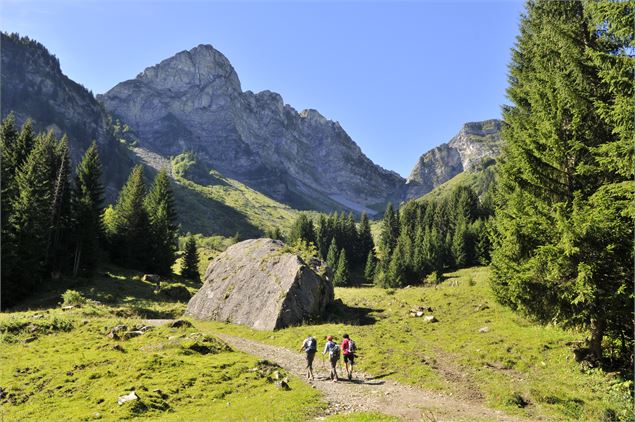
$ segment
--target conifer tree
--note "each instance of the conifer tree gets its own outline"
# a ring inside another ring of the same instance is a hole
[[[142,165],[136,165],[133,169],[126,183],[120,192],[119,197],[112,211],[104,221],[112,259],[117,263],[127,267],[145,270],[149,257],[149,224],[147,212],[144,206],[145,188],[145,183],[143,179],[143,169]]]
[[[397,240],[399,236],[399,215],[395,212],[391,203],[388,203],[384,216],[382,224],[381,241],[382,257],[390,257],[397,243]]]
[[[0,263],[1,267],[0,272],[2,276],[2,290],[0,307],[4,307],[10,304],[11,295],[10,291],[14,288],[13,283],[12,272],[15,266],[17,251],[14,242],[14,233],[9,223],[13,202],[18,191],[16,186],[15,175],[17,166],[15,161],[14,150],[18,135],[14,116],[12,112],[2,122],[0,126],[0,182],[1,186],[0,199],[0,206],[1,228],[0,237],[1,241],[0,254]]]
[[[375,275],[376,259],[374,255],[374,253],[371,249],[368,254],[364,270],[364,278],[369,282],[373,282]]]
[[[291,229],[288,240],[290,244],[294,243],[298,240],[302,240],[308,243],[316,244],[316,238],[315,229],[312,220],[308,216],[304,214],[300,214],[295,221]]]
[[[8,223],[13,234],[13,244],[18,252],[13,269],[10,274],[3,274],[3,295],[2,299],[5,304],[11,304],[32,291],[43,280],[47,258],[47,252],[50,230],[52,185],[50,176],[53,168],[54,146],[55,141],[52,132],[45,136],[41,135],[37,137],[35,144],[25,161],[18,169],[15,178],[17,195],[12,205],[12,211]]]
[[[336,265],[338,261],[339,252],[336,240],[335,238],[332,238],[329,248],[326,261],[327,266],[334,270],[336,269]]]
[[[81,162],[77,165],[72,200],[73,230],[73,241],[74,245],[73,258],[73,275],[92,276],[97,266],[99,253],[99,240],[103,235],[103,227],[101,218],[103,207],[103,195],[104,189],[101,181],[102,173],[102,167],[96,143],[93,142],[84,155]]]
[[[183,277],[190,279],[194,281],[200,281],[200,275],[198,269],[199,261],[199,257],[195,237],[191,234],[186,242],[181,273]]]
[[[561,2],[536,1],[527,3],[527,14],[521,19],[520,34],[512,57],[508,95],[513,105],[504,109],[505,128],[503,134],[505,145],[499,168],[499,207],[495,221],[496,246],[492,259],[493,267],[492,288],[500,301],[545,322],[556,319],[570,325],[589,328],[591,355],[598,359],[602,357],[602,340],[607,332],[629,318],[632,332],[632,214],[632,186],[619,192],[619,186],[632,182],[632,159],[619,160],[625,155],[632,157],[632,110],[627,120],[620,112],[632,106],[622,106],[620,86],[630,92],[624,96],[632,102],[632,58],[628,58],[628,50],[633,48],[632,22],[633,8],[612,2],[600,7],[615,11],[620,20],[631,22],[621,51],[605,44],[602,33],[608,33],[609,44],[619,38],[610,35],[615,17],[592,22],[585,8],[593,8],[593,2]],[[597,62],[612,56],[624,58],[627,78],[609,88],[612,77],[621,73],[609,71]],[[609,151],[615,152],[616,165],[601,162]],[[610,172],[616,185],[605,184]],[[619,249],[623,260],[612,254]],[[624,135],[627,143],[619,143]],[[624,283],[628,279],[630,290]]]
[[[358,239],[356,244],[357,246],[358,255],[360,264],[365,261],[362,261],[369,256],[374,249],[374,244],[371,231],[370,223],[368,217],[366,213],[362,213],[361,216],[359,228]],[[372,277],[368,279],[372,281]],[[373,256],[374,259],[374,253]]]
[[[387,287],[402,287],[405,285],[406,277],[406,260],[403,242],[398,242],[390,259],[388,267],[385,276],[385,282]]]
[[[346,250],[342,249],[338,257],[336,269],[334,274],[333,283],[336,286],[341,286],[345,285],[349,283],[349,267],[348,260],[346,254]]]
[[[149,271],[155,272],[162,275],[168,275],[172,272],[171,268],[175,260],[177,245],[177,233],[178,227],[176,223],[177,216],[174,206],[174,200],[167,173],[163,168],[156,176],[151,188],[144,200],[144,204],[148,217],[151,241],[148,260],[146,267]]]
[[[52,190],[51,194],[50,215],[50,229],[48,244],[47,261],[47,271],[51,273],[55,278],[59,277],[62,271],[68,269],[71,263],[69,258],[70,252],[71,208],[70,165],[70,153],[66,136],[64,136],[54,147],[54,154],[52,166],[53,170],[51,184]]]

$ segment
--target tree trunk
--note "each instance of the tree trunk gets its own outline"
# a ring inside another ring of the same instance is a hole
[[[589,342],[589,350],[591,358],[597,361],[601,360],[602,356],[602,341],[604,336],[605,326],[605,321],[602,319],[595,319],[591,321],[591,336]]]

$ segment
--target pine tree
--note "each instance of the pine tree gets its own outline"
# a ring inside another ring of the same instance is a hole
[[[77,165],[72,199],[73,233],[74,252],[73,257],[73,275],[92,276],[97,266],[99,253],[99,240],[103,235],[103,227],[101,218],[103,206],[103,195],[104,189],[101,181],[102,173],[102,167],[96,143],[93,142],[84,155],[81,162]]]
[[[316,244],[316,237],[314,225],[312,220],[308,216],[304,214],[300,214],[295,221],[291,229],[288,239],[289,243],[292,244],[298,240],[302,240],[308,243]]]
[[[12,212],[13,202],[17,194],[18,190],[16,185],[15,176],[17,166],[15,162],[14,150],[18,135],[14,116],[12,112],[2,122],[0,126],[0,179],[1,189],[0,196],[1,238],[0,259],[2,282],[1,284],[2,290],[0,307],[3,309],[7,306],[11,304],[11,293],[7,293],[15,288],[13,277],[13,271],[15,267],[17,255],[17,251],[15,243],[14,233],[9,223]]]
[[[632,182],[632,159],[619,159],[632,155],[632,121],[632,107],[627,119],[621,112],[633,106],[622,106],[620,86],[630,91],[623,98],[632,103],[632,59],[625,59],[632,47],[632,7],[609,2],[604,6],[631,23],[621,34],[628,34],[625,47],[621,52],[605,45],[602,33],[614,31],[604,18],[594,25],[585,9],[594,5],[589,2],[559,2],[537,1],[527,3],[527,13],[521,20],[520,34],[512,57],[508,95],[513,105],[504,109],[505,128],[503,134],[505,145],[499,168],[499,208],[495,219],[496,246],[492,259],[493,269],[492,288],[500,301],[545,322],[556,319],[571,325],[590,328],[590,354],[599,359],[602,354],[602,340],[607,332],[629,319],[632,333],[632,286],[626,287],[623,281],[632,279],[632,197],[632,186],[619,192],[613,188]],[[630,63],[612,87],[611,77],[621,73],[608,72],[596,61],[609,56],[620,56]],[[601,161],[608,151],[615,151],[615,166]],[[614,177],[615,185],[607,184],[607,169]],[[624,258],[620,259],[612,253],[618,249]]]
[[[151,242],[149,250],[149,260],[146,267],[149,271],[164,275],[168,275],[172,272],[171,268],[176,258],[177,240],[177,233],[178,227],[176,223],[177,216],[174,206],[174,200],[166,170],[162,169],[156,176],[152,186],[143,202],[148,216]]]
[[[35,144],[25,161],[18,169],[15,178],[17,193],[12,205],[12,211],[8,223],[13,234],[13,244],[18,252],[13,270],[10,274],[3,274],[2,295],[3,306],[14,303],[20,298],[32,292],[44,279],[51,220],[51,201],[52,189],[51,176],[54,165],[54,136],[50,133],[45,136],[41,135],[37,137]]]
[[[336,286],[341,286],[345,285],[349,283],[349,270],[348,266],[349,266],[346,254],[346,250],[342,249],[338,257],[336,270],[334,274],[333,283]]]
[[[406,260],[405,253],[403,249],[404,242],[398,242],[390,259],[388,267],[385,276],[386,277],[385,282],[388,287],[402,287],[405,285],[406,277]]]
[[[381,251],[383,257],[390,257],[396,245],[399,234],[399,215],[395,212],[391,203],[388,203],[384,216],[382,224],[381,241]]]
[[[47,257],[47,271],[51,273],[54,278],[58,278],[62,271],[67,270],[71,263],[69,258],[70,252],[71,208],[70,165],[70,153],[66,136],[54,146],[53,176],[51,182],[52,191],[51,195],[50,216],[50,228]]]
[[[332,238],[329,248],[326,261],[326,265],[332,269],[335,269],[338,261],[339,252],[336,240],[335,238]]]
[[[198,269],[199,261],[199,257],[197,249],[196,241],[194,236],[190,235],[185,246],[181,275],[186,278],[190,279],[194,281],[200,281],[200,277]]]
[[[458,267],[461,268],[466,266],[468,262],[467,242],[468,240],[467,229],[464,217],[460,217],[457,224],[452,238],[451,249],[454,264]]]
[[[149,259],[149,224],[147,211],[144,206],[145,188],[143,177],[143,169],[142,165],[136,165],[133,169],[126,183],[120,192],[119,197],[111,213],[104,215],[105,228],[108,239],[110,251],[113,261],[124,266],[141,270],[145,270]]]
[[[367,282],[373,282],[375,275],[376,259],[373,251],[371,250],[368,254],[364,270],[364,278],[365,278]]]
[[[358,239],[356,244],[358,248],[356,248],[359,259],[360,265],[374,250],[374,244],[371,231],[370,223],[368,217],[366,213],[362,213],[361,216],[359,227]],[[368,280],[372,280],[372,276],[371,278],[367,278]]]

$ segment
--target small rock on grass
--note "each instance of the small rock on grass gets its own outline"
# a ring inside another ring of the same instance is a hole
[[[426,322],[433,323],[438,322],[438,320],[435,316],[431,315],[424,317],[424,319]]]
[[[129,401],[136,400],[140,399],[139,398],[136,394],[136,392],[134,390],[129,393],[129,394],[121,396],[118,399],[118,404],[121,405]]]
[[[479,329],[479,333],[486,333],[490,331],[489,327],[483,327]]]
[[[192,323],[186,320],[179,320],[181,319],[173,321],[167,325],[172,328],[179,328],[183,327],[188,328],[193,326]]]

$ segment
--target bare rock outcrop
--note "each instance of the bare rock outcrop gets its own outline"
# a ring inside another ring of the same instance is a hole
[[[420,197],[462,172],[477,170],[484,160],[496,158],[500,154],[502,121],[493,119],[485,121],[466,123],[456,136],[447,143],[442,144],[425,153],[420,157],[407,180],[406,200]]]
[[[271,330],[299,324],[305,321],[321,317],[327,305],[333,302],[334,297],[333,286],[327,274],[321,274],[320,262],[305,263],[300,257],[285,250],[281,241],[264,238],[243,241],[230,247],[216,258],[209,266],[206,272],[204,285],[189,302],[185,315],[198,319],[223,321],[250,326],[262,330]]]

